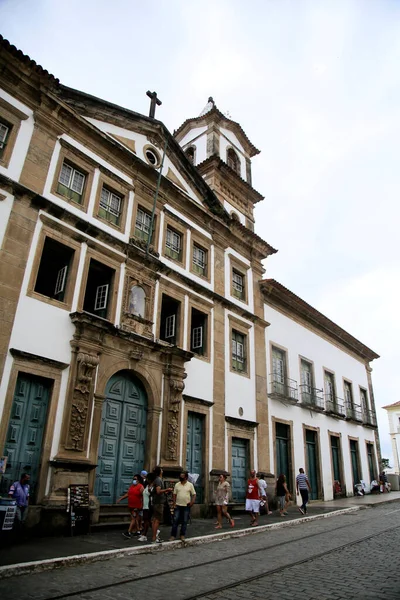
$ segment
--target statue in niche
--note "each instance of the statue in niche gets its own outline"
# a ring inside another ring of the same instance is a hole
[[[129,298],[129,313],[133,315],[138,316],[145,319],[145,304],[146,296],[145,292],[143,288],[135,285],[131,287]]]

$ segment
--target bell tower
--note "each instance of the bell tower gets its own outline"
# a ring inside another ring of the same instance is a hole
[[[181,146],[190,162],[196,166],[210,187],[215,191],[227,211],[234,218],[250,229],[254,230],[254,221],[253,212],[254,204],[264,198],[252,187],[251,168],[251,159],[260,152],[251,142],[240,125],[224,114],[218,109],[213,98],[209,97],[207,103],[198,117],[187,119],[174,133],[175,138]]]

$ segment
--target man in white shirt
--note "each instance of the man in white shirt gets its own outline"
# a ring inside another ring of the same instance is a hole
[[[265,510],[266,514],[270,515],[273,512],[269,510],[267,491],[266,493],[267,488],[267,484],[265,480],[264,481],[264,476],[262,473],[259,477],[258,485],[260,490],[261,502],[264,502]]]

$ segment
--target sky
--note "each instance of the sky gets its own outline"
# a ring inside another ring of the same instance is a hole
[[[173,132],[186,118],[198,116],[211,94],[220,110],[239,122],[261,154],[252,160],[253,186],[266,197],[256,208],[256,232],[280,251],[266,262],[266,276],[275,278],[382,356],[371,365],[383,457],[392,458],[386,411],[378,407],[400,400],[400,370],[398,366],[400,273],[399,208],[400,176],[399,161],[400,117],[400,0],[156,0],[152,2],[135,0],[0,0],[0,34],[69,86],[148,115],[147,89],[156,90],[162,102],[155,115]]]

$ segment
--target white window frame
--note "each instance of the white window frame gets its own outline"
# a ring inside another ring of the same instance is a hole
[[[58,271],[55,288],[54,295],[57,295],[63,292],[64,292],[65,288],[66,280],[68,269],[68,265],[66,265]]]
[[[167,247],[172,251],[178,254],[179,256],[181,249],[181,245],[182,238],[181,234],[178,233],[168,227],[167,226],[166,235],[166,247]]]
[[[102,310],[107,308],[107,304],[109,288],[109,284],[103,284],[105,285],[98,286],[96,290],[96,294],[94,306],[94,311],[97,311]]]
[[[203,349],[203,326],[201,326],[193,328],[192,333],[192,349],[194,350],[199,349]]]
[[[147,235],[149,235],[151,227],[151,215],[142,209],[138,207],[136,218],[135,228],[141,231]],[[148,223],[147,225],[147,221],[148,219]]]
[[[2,122],[0,122],[0,151],[4,149],[6,145],[8,136],[10,131],[10,128]]]
[[[239,298],[240,299],[244,299],[245,297],[245,276],[239,272],[234,268],[232,270],[232,286],[234,293],[235,291],[238,293],[233,295]]]
[[[177,315],[173,314],[167,317],[166,316],[165,325],[165,339],[167,340],[175,337],[176,331],[176,316]]]
[[[195,244],[193,246],[193,264],[200,268],[203,272],[204,273],[206,269],[207,261],[207,251],[200,247]]]
[[[237,330],[232,330],[232,342],[231,346],[232,356],[232,363],[236,362],[243,365],[243,369],[238,371],[241,372],[245,371],[246,367],[246,359],[245,352],[246,336],[240,332],[236,331]],[[236,338],[240,335],[243,341],[240,341]]]
[[[118,219],[120,218],[122,210],[122,197],[109,190],[103,186],[101,191],[100,200],[100,207],[104,210],[112,215]],[[118,208],[113,208],[113,202],[115,202]]]
[[[61,167],[59,175],[58,182],[62,185],[81,196],[84,188],[86,177],[83,173],[79,171],[66,162],[64,161]],[[63,172],[65,173],[64,169],[68,170],[68,183],[62,180]],[[75,185],[76,183],[75,178],[80,179],[80,185],[77,189]]]

